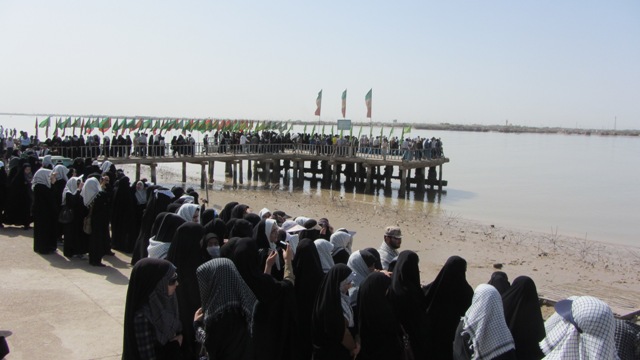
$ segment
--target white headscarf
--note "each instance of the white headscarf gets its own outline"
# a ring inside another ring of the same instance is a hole
[[[475,290],[472,303],[462,320],[464,324],[462,334],[469,334],[473,347],[473,359],[492,359],[511,350],[515,350],[515,344],[512,336],[504,318],[504,310],[501,297],[495,287],[487,284],[480,284]]]
[[[109,171],[112,164],[113,163],[107,160],[105,161],[104,161],[100,167],[101,172],[104,173]]]
[[[339,250],[344,248],[347,252],[351,255],[352,237],[348,232],[337,231],[330,236],[330,241],[334,246],[332,254],[336,254]]]
[[[360,251],[354,251],[350,256],[348,260],[347,265],[354,273],[353,278],[354,285],[349,291],[349,295],[351,300],[351,304],[356,304],[358,291],[360,285],[366,278],[371,272],[371,271],[362,257]]]
[[[95,198],[102,189],[100,183],[97,179],[93,177],[89,177],[85,183],[81,192],[81,197],[82,195],[84,205],[88,207],[90,206]]]
[[[67,182],[62,194],[62,205],[66,205],[66,194],[69,193],[74,194],[77,192],[78,186],[78,181],[82,181],[82,177],[71,177]]]
[[[147,190],[144,186],[144,184],[141,180],[136,183],[136,189],[135,195],[136,199],[138,205],[146,204],[147,202]],[[138,184],[142,184],[142,189],[138,190],[137,187]]]
[[[34,175],[34,176],[32,180],[32,188],[35,188],[35,185],[40,184],[47,186],[49,188],[51,188],[51,176],[52,170],[47,169],[43,168],[40,168]]]
[[[43,157],[43,161],[42,165],[43,167],[50,166],[53,168],[52,158],[51,155],[46,155]]]
[[[181,198],[183,204],[192,204],[195,202],[195,198],[194,197],[190,195],[185,194],[180,197],[180,200]]]
[[[317,249],[323,271],[326,274],[334,265],[334,261],[331,255],[333,249],[333,245],[328,241],[324,239],[318,239],[314,241],[314,243]]]
[[[53,171],[56,175],[56,180],[62,180],[67,181],[68,179],[67,174],[69,170],[66,166],[59,164],[53,168]]]
[[[270,210],[266,208],[262,208],[258,214],[261,219],[262,219],[265,214],[270,213]]]
[[[197,211],[201,208],[198,205],[192,204],[187,203],[182,205],[177,212],[177,214],[188,222],[193,222],[193,217],[196,211]]]
[[[274,226],[277,226],[276,220],[272,219],[266,219],[265,224],[265,233],[270,249],[276,251],[277,249],[276,244],[270,241],[270,237],[271,231],[272,231]],[[275,263],[278,270],[280,270],[281,266],[279,256],[276,257],[276,261]]]
[[[294,221],[299,225],[304,226],[304,223],[309,220],[309,218],[302,216],[298,216]]]
[[[556,313],[546,321],[545,326],[547,337],[539,344],[546,356],[545,359],[582,360],[596,359],[601,360],[619,360],[614,341],[615,323],[612,311],[607,304],[596,298],[588,296],[574,297],[571,310],[575,322],[583,332],[579,332],[575,326]]]

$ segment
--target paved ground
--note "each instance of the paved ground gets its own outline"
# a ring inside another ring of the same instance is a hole
[[[6,336],[11,351],[6,360],[23,359],[120,359],[122,350],[123,321],[126,292],[131,269],[129,256],[119,253],[115,256],[105,257],[104,262],[109,267],[99,268],[89,266],[87,259],[68,259],[63,256],[61,247],[56,254],[42,255],[33,252],[32,230],[8,227],[0,230],[0,250],[2,254],[0,262],[0,335]]]

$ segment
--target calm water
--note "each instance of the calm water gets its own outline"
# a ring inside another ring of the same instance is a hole
[[[476,133],[412,130],[411,136],[433,136],[442,138],[446,155],[452,161],[444,166],[443,179],[448,180],[445,195],[430,194],[423,199],[416,199],[413,193],[398,198],[398,183],[393,184],[391,193],[372,195],[357,194],[353,189],[334,190],[350,200],[405,206],[419,210],[434,206],[459,216],[505,227],[548,232],[556,228],[559,234],[637,246],[640,232],[640,138],[587,136],[487,133]],[[26,129],[33,133],[33,119],[0,117],[0,124]],[[291,189],[325,196],[333,191],[320,189],[319,184],[307,184],[301,189]],[[216,184],[224,183],[224,169],[221,164],[215,168]],[[199,175],[199,166],[188,166],[189,176]],[[260,189],[261,185],[245,181],[245,187]],[[402,130],[394,129],[394,135],[399,136]],[[387,136],[392,128],[385,128],[383,132]],[[379,128],[374,128],[373,135],[379,135]],[[179,171],[180,165],[169,166]],[[303,127],[296,127],[294,131],[301,131]],[[359,130],[358,126],[354,131],[355,136]],[[368,127],[362,133],[368,133]]]

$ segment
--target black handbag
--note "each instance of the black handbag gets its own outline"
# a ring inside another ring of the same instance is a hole
[[[58,221],[59,222],[63,224],[68,224],[72,222],[74,218],[74,213],[73,211],[70,207],[67,206],[63,207],[59,214]]]

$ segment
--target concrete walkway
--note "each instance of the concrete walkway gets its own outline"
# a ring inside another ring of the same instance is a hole
[[[90,266],[87,259],[68,259],[63,256],[61,247],[54,255],[39,255],[33,251],[32,230],[8,227],[0,230],[0,268],[2,276],[0,283],[0,336],[6,336],[11,351],[6,360],[23,359],[120,359],[122,351],[123,319],[128,280],[131,271],[130,256],[119,253],[115,256],[105,257],[103,261],[109,267],[99,268]]]

